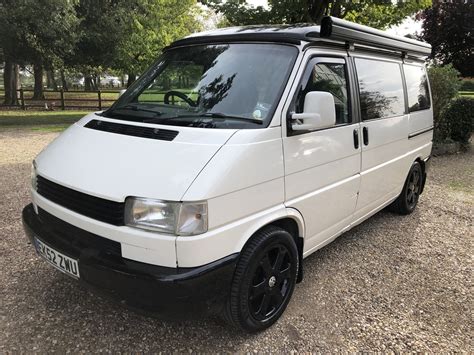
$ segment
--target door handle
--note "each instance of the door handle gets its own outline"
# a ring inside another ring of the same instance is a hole
[[[359,136],[358,129],[354,129],[353,134],[354,144],[354,148],[357,149],[359,148]]]
[[[369,144],[369,140],[368,129],[367,127],[363,127],[363,141],[364,145],[368,146],[367,145]]]

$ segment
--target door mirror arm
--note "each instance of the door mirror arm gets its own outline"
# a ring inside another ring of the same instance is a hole
[[[301,122],[303,123],[293,123],[292,125],[292,129],[296,131],[310,130],[314,130],[317,125],[318,127],[319,121],[320,123],[321,118],[320,114],[314,113],[292,113],[291,118],[293,120],[303,121]]]

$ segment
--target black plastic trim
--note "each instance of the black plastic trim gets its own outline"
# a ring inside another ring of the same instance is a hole
[[[305,67],[303,74],[299,79],[296,90],[292,98],[286,114],[287,126],[287,137],[295,136],[309,133],[352,125],[356,123],[354,115],[354,103],[353,99],[351,81],[350,79],[352,74],[349,64],[349,57],[338,55],[325,55],[315,54],[310,56],[306,62],[302,63]],[[338,124],[334,125],[335,126],[315,130],[293,131],[291,127],[292,122],[291,121],[292,110],[294,107],[299,92],[304,84],[305,80],[307,80],[311,74],[313,66],[319,63],[328,63],[345,64],[345,71],[347,78],[346,80],[348,93],[348,103],[350,107],[351,117],[351,122]]]
[[[87,123],[84,127],[87,128],[105,132],[138,137],[152,139],[168,141],[173,141],[179,133],[178,131],[163,129],[154,128],[148,127],[125,124],[93,119]]]
[[[414,138],[415,137],[429,132],[434,130],[434,127],[430,127],[430,128],[425,129],[415,133],[409,134],[408,139]]]
[[[301,40],[305,40],[304,36],[300,35],[284,33],[243,33],[241,34],[218,35],[202,36],[190,37],[175,41],[170,45],[164,48],[163,52],[177,47],[192,45],[225,43],[248,42],[259,42],[284,43],[296,45],[301,45]]]
[[[358,129],[354,129],[353,132],[354,148],[354,149],[358,150],[360,145],[359,144],[359,131]]]
[[[369,136],[368,127],[364,126],[363,129],[363,142],[365,146],[368,146],[369,144]]]
[[[124,213],[125,203],[108,200],[87,194],[61,185],[47,179],[40,175],[37,175],[37,190],[38,194],[51,201],[70,210],[90,218],[110,224],[119,226],[124,225]]]

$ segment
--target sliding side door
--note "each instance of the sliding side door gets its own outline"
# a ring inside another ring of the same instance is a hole
[[[360,104],[362,143],[361,183],[354,221],[355,224],[382,207],[400,193],[409,168],[412,163],[407,155],[408,149],[408,115],[406,111],[405,97],[404,93],[401,60],[366,56],[356,56],[354,60],[358,81]]]

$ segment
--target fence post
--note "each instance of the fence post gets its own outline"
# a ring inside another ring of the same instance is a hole
[[[99,110],[102,110],[101,93],[101,91],[99,88],[98,91],[98,96]]]
[[[23,110],[27,110],[26,109],[24,97],[24,93],[23,88],[20,88],[20,99],[21,107]]]
[[[61,105],[61,109],[64,110],[65,110],[65,105],[64,90],[62,87],[60,91]]]

